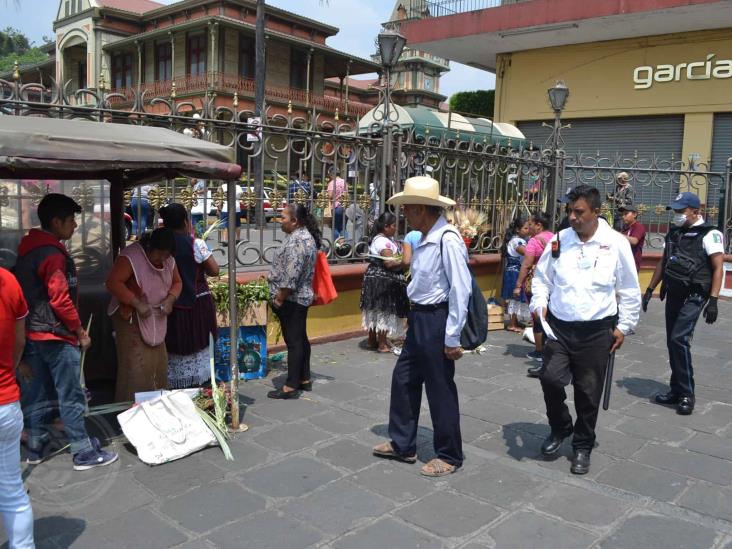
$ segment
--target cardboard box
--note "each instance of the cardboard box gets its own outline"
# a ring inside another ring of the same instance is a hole
[[[503,315],[504,311],[503,307],[499,305],[493,304],[488,304],[487,307],[487,311],[489,316],[494,315]]]
[[[499,321],[493,322],[489,322],[488,325],[488,331],[504,330],[504,323],[502,319]]]
[[[268,317],[268,306],[267,302],[260,302],[245,311],[240,322],[240,326],[266,326]],[[217,325],[220,327],[230,326],[228,318],[228,314],[223,314],[217,313]]]

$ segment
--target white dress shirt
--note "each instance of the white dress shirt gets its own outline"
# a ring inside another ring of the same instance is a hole
[[[408,286],[407,293],[410,300],[415,303],[425,305],[436,304],[449,301],[449,310],[445,338],[445,346],[454,347],[460,346],[460,334],[466,321],[468,301],[471,293],[472,279],[467,263],[468,259],[466,246],[459,235],[447,222],[442,215],[427,234],[423,236],[414,250],[410,268],[411,272],[411,281]],[[442,240],[442,259],[440,255],[440,242],[445,231],[453,232]]]
[[[553,237],[552,241],[560,238],[560,255],[558,259],[552,258],[551,245],[547,245],[537,265],[532,284],[532,297],[530,309],[533,313],[548,308],[556,318],[565,321],[586,321],[597,320],[618,314],[618,329],[624,334],[630,333],[637,325],[641,303],[641,294],[634,260],[629,242],[623,235],[613,230],[605,223],[599,221],[597,231],[588,241],[583,243],[572,228],[565,229]]]

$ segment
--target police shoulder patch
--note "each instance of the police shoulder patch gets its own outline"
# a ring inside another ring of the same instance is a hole
[[[714,243],[722,243],[722,238],[721,233],[717,232],[719,231],[714,231],[712,234],[712,238]]]

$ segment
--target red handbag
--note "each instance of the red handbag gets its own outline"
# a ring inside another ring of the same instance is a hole
[[[326,254],[322,251],[318,251],[316,257],[313,280],[312,285],[314,293],[314,299],[312,305],[324,305],[329,303],[336,299],[338,295],[331,276]]]

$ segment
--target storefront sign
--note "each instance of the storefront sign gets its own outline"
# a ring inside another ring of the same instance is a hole
[[[655,66],[639,66],[634,69],[634,79],[635,89],[649,89],[653,83],[679,82],[683,79],[692,80],[726,79],[732,77],[732,59],[715,59],[716,54],[708,54],[705,61],[682,63],[676,65],[662,64]]]

